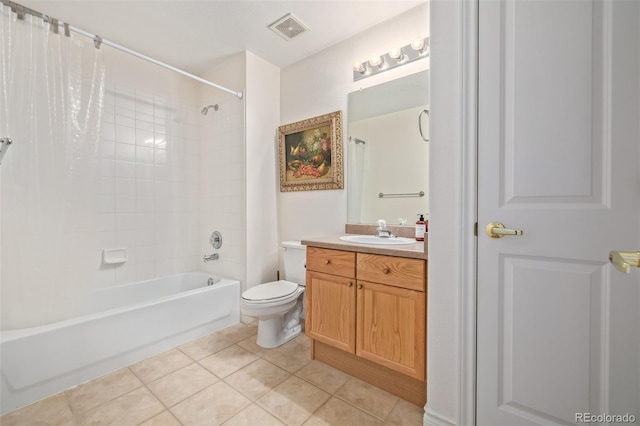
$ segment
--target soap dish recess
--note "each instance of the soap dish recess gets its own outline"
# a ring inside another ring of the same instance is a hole
[[[103,249],[103,264],[115,264],[127,262],[128,258],[127,256],[127,252],[126,248],[119,248],[115,249]]]

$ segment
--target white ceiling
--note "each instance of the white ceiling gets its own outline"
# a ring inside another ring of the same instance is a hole
[[[16,2],[106,39],[190,72],[199,74],[233,54],[248,50],[279,67],[284,67],[320,51],[353,35],[421,4],[425,0],[362,0],[358,1],[342,0],[313,1],[309,0],[283,1],[259,0],[147,0],[143,1],[103,0],[66,1],[50,0],[17,0]],[[288,42],[266,27],[288,13],[292,13],[311,30]]]

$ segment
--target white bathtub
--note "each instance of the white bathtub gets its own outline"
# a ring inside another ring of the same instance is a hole
[[[34,328],[0,332],[0,370],[1,376],[0,415],[20,407],[164,351],[168,349],[239,322],[240,281],[222,278],[217,284],[208,286],[207,281],[213,275],[200,272],[193,272],[95,291],[92,303],[92,314]]]

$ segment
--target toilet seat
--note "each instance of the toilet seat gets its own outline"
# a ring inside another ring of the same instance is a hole
[[[299,284],[284,280],[280,280],[255,286],[248,289],[242,294],[242,299],[245,303],[252,304],[265,304],[283,301],[292,297],[292,296],[297,297],[299,294]]]

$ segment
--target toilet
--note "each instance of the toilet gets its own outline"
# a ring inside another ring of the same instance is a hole
[[[301,318],[304,310],[304,296],[306,277],[306,246],[302,245],[300,241],[286,241],[282,243],[283,251],[283,269],[282,280],[261,284],[250,288],[243,292],[240,303],[241,310],[244,315],[258,319],[257,344],[264,348],[272,348],[277,347],[294,338],[300,334],[302,330]]]

